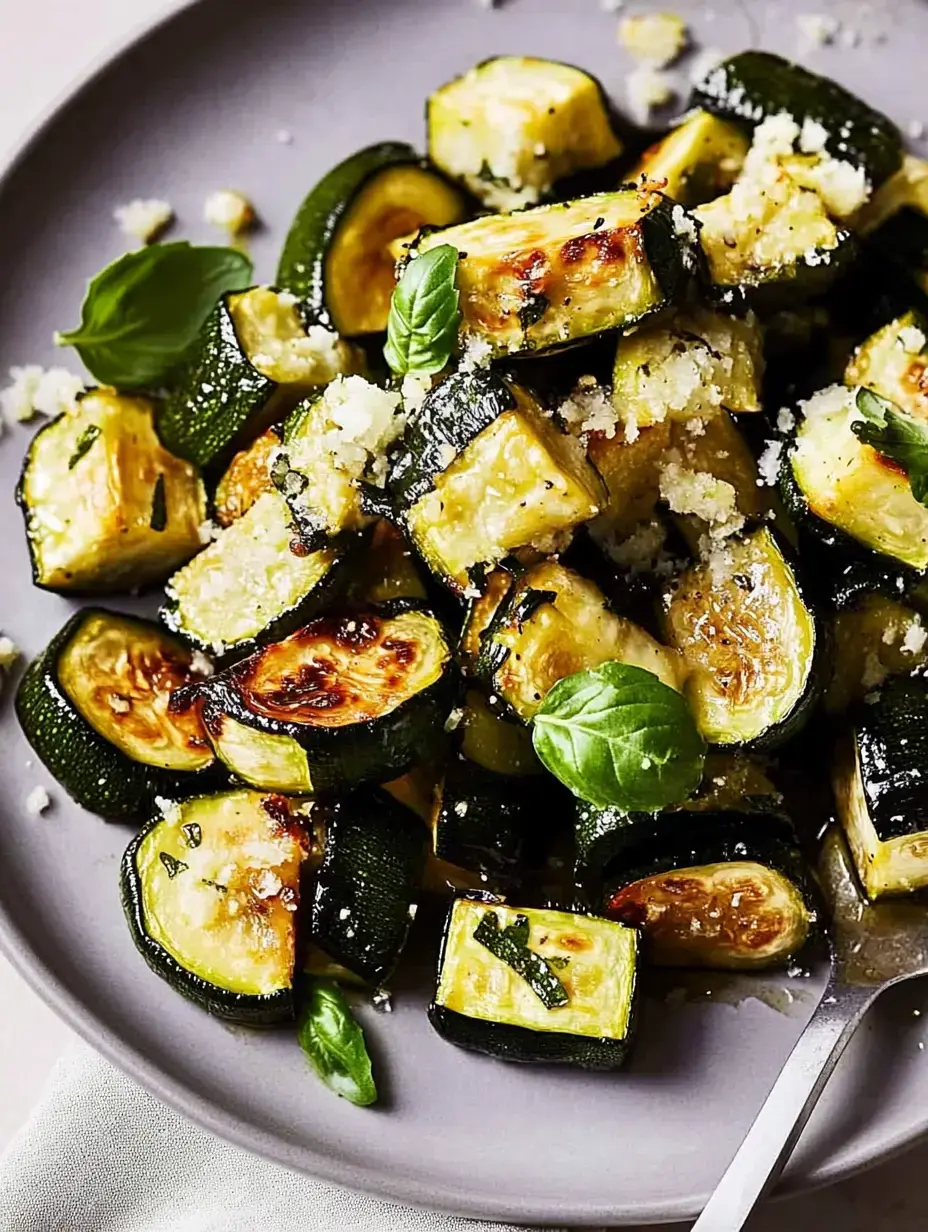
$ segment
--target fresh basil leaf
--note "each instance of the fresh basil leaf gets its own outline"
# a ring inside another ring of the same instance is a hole
[[[248,257],[237,249],[220,247],[196,247],[184,241],[165,244],[154,244],[125,254],[99,272],[89,283],[82,307],[80,327],[57,335],[58,344],[73,346],[90,372],[99,382],[123,388],[156,387],[185,356],[220,297],[226,292],[245,289],[252,280],[252,265]]]
[[[455,284],[458,256],[456,248],[450,245],[440,245],[411,260],[394,290],[390,306],[384,355],[391,370],[398,375],[438,373],[448,363],[456,344],[460,321],[459,294]]]
[[[860,388],[856,400],[857,408],[864,417],[864,421],[855,421],[850,427],[862,443],[869,445],[902,468],[908,477],[913,496],[922,504],[928,506],[928,425],[896,407],[893,403],[866,388]]]
[[[160,860],[168,874],[169,879],[173,880],[178,873],[188,870],[189,866],[187,863],[176,858],[166,851],[160,851],[159,856]]]
[[[645,669],[616,662],[608,662],[599,667],[563,678],[549,691],[533,721],[533,746],[543,764],[578,797],[598,807],[613,806],[626,811],[655,811],[688,798],[701,782],[706,747],[684,698]]]
[[[489,909],[482,916],[473,934],[475,940],[507,965],[524,980],[547,1009],[554,1009],[569,1003],[569,995],[549,962],[542,956],[528,947],[529,923],[527,916],[518,915],[515,921],[505,928],[500,928],[499,917],[495,911]]]
[[[309,984],[306,1000],[299,1017],[298,1036],[302,1050],[322,1081],[340,1096],[359,1106],[369,1106],[378,1098],[363,1033],[338,985],[329,979],[313,978]]]
[[[95,424],[89,424],[77,439],[74,450],[68,462],[68,469],[72,470],[77,464],[88,452],[101,433],[100,428]]]

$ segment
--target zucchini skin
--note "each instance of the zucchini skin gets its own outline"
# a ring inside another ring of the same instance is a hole
[[[371,790],[320,805],[324,818],[325,850],[310,911],[311,941],[331,959],[368,984],[379,985],[387,978],[401,955],[411,924],[426,861],[427,833],[417,817],[380,790]]]
[[[159,409],[156,420],[157,430],[163,444],[173,453],[203,468],[221,466],[243,442],[246,432],[254,437],[270,424],[266,421],[272,399],[278,387],[274,381],[263,375],[248,361],[237,335],[226,295],[219,302],[204,326],[194,354],[185,366],[176,387]]]
[[[193,773],[179,773],[135,762],[98,733],[84,718],[63,692],[57,673],[58,659],[85,618],[92,613],[110,614],[103,609],[85,609],[74,614],[27,669],[16,692],[15,709],[21,727],[35,753],[57,781],[80,806],[110,821],[136,823],[152,814],[156,797],[184,798],[219,788],[228,776],[215,764]]]
[[[928,688],[924,679],[898,677],[883,685],[876,703],[859,705],[853,716],[861,778],[872,823],[881,842],[913,835],[928,830],[928,802],[925,797],[924,768],[928,763]]]
[[[815,120],[830,131],[826,147],[835,158],[844,159],[864,168],[875,188],[899,169],[902,161],[902,138],[897,126],[888,118],[833,81],[814,73],[772,53],[760,51],[747,51],[731,57],[714,68],[693,90],[690,104],[752,129],[769,116],[785,111],[800,124],[807,119]]]
[[[257,1027],[270,1026],[293,1020],[295,1014],[293,989],[282,989],[267,995],[237,993],[219,987],[183,967],[173,956],[148,934],[145,925],[141,883],[136,863],[136,857],[143,840],[164,819],[157,813],[132,840],[123,856],[120,867],[120,887],[122,904],[134,944],[152,971],[163,979],[176,991],[213,1015],[239,1024]]]
[[[510,878],[517,877],[531,835],[546,807],[550,807],[551,786],[540,777],[526,780],[490,771],[460,757],[450,761],[436,796],[436,806],[433,818],[433,849],[436,857],[463,868]]]

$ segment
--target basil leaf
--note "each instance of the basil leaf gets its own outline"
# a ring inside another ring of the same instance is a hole
[[[872,447],[885,457],[898,464],[908,476],[913,496],[922,504],[928,506],[928,425],[899,409],[891,402],[866,388],[860,388],[856,400],[857,408],[866,419],[852,423],[852,430],[861,442]]]
[[[455,285],[458,256],[456,248],[450,245],[440,245],[411,260],[405,269],[393,293],[390,307],[384,356],[391,370],[398,375],[413,373],[426,375],[439,372],[448,362],[456,345],[460,319],[458,290]]]
[[[359,1106],[367,1106],[375,1102],[377,1094],[363,1033],[338,985],[329,979],[313,978],[309,984],[308,995],[299,1017],[298,1036],[302,1050],[322,1081],[340,1096]]]
[[[501,930],[498,916],[494,910],[488,910],[482,916],[473,934],[475,940],[504,962],[524,980],[548,1010],[557,1008],[569,1003],[569,996],[566,989],[547,960],[542,956],[528,947],[529,923],[527,916],[518,915],[514,923]]]
[[[172,880],[180,872],[188,870],[189,866],[187,863],[176,858],[166,851],[160,851],[159,856],[160,860],[168,874],[168,878]]]
[[[543,764],[577,796],[598,807],[613,806],[626,811],[655,811],[688,798],[701,782],[706,747],[684,698],[647,670],[617,662],[608,662],[597,668],[565,677],[549,691],[533,721],[533,746]]]
[[[77,464],[88,452],[101,433],[100,428],[95,424],[89,424],[77,439],[74,450],[68,462],[68,471],[72,470]]]
[[[57,335],[57,344],[73,346],[90,372],[99,382],[123,388],[156,387],[184,357],[222,294],[246,288],[252,280],[252,263],[240,250],[220,247],[196,247],[182,241],[168,244],[156,244],[127,253],[100,271],[89,283],[81,311],[80,327]]]

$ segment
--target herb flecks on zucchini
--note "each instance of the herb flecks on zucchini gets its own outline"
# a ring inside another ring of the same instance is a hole
[[[529,57],[503,56],[484,61],[431,94],[427,106],[429,156],[448,175],[463,182],[476,197],[491,208],[509,210],[538,203],[559,180],[574,173],[603,166],[622,154],[622,145],[612,129],[607,101],[599,82],[582,70],[554,61]]]
[[[145,399],[121,395],[109,389],[92,389],[71,410],[51,421],[36,434],[28,451],[17,491],[17,500],[23,512],[35,584],[52,590],[104,593],[116,593],[159,581],[200,549],[199,529],[206,516],[205,492],[196,468],[167,452],[154,433],[152,405]],[[151,524],[155,494],[160,483],[162,497],[161,530]]]
[[[293,979],[296,961],[296,912],[299,904],[301,867],[310,847],[298,808],[284,798],[242,790],[167,805],[131,843],[121,864],[123,899],[134,941],[149,965],[178,991],[216,1015],[249,1025],[269,1024],[293,1018]]]
[[[739,128],[701,109],[686,119],[668,134],[646,150],[627,178],[633,182],[647,181],[689,209],[704,204],[728,192],[742,167],[750,145],[749,140]]]
[[[491,216],[422,237],[416,247],[421,253],[439,244],[453,244],[459,251],[457,283],[461,295],[462,341],[486,345],[494,356],[542,351],[629,326],[674,301],[698,263],[694,227],[680,206],[674,206],[657,192],[627,189],[612,193],[589,196],[564,204],[541,206],[513,214]]]

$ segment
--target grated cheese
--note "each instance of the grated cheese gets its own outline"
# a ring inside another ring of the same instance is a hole
[[[582,436],[592,432],[600,432],[610,439],[615,436],[618,422],[616,410],[612,402],[611,391],[597,382],[593,376],[581,376],[573,390],[557,409],[564,423],[574,434]]]
[[[725,58],[725,53],[717,48],[710,47],[701,49],[696,53],[691,62],[688,72],[689,81],[693,85],[700,85],[703,81]]]
[[[493,346],[487,339],[474,336],[470,336],[465,340],[458,362],[458,370],[464,372],[471,372],[481,368],[488,367],[491,361],[493,353]]]
[[[832,43],[838,35],[841,28],[841,22],[832,15],[820,13],[805,13],[797,15],[795,21],[804,50],[812,50]]]
[[[28,421],[37,413],[53,417],[71,408],[77,396],[86,386],[81,378],[62,368],[45,369],[38,365],[14,366],[9,369],[10,385],[0,391],[0,405],[6,418],[20,422]]]
[[[745,520],[737,506],[737,494],[733,485],[706,472],[695,471],[671,460],[660,469],[660,494],[673,512],[684,515],[689,514],[699,517],[709,524],[709,536],[714,539],[724,538],[742,529]]]
[[[901,649],[905,654],[918,655],[923,651],[928,640],[928,631],[917,618],[909,625],[901,644]]]
[[[212,662],[201,650],[194,650],[191,657],[190,666],[191,672],[201,677],[206,678],[210,677],[216,672]]]
[[[233,236],[239,235],[253,226],[256,220],[256,213],[250,200],[238,190],[222,189],[214,192],[208,197],[204,205],[203,215],[206,222],[229,233]]]
[[[758,460],[758,470],[759,476],[757,480],[758,486],[774,486],[777,482],[780,473],[784,444],[782,440],[773,439],[766,442],[763,450]]]
[[[923,330],[915,326],[905,326],[898,331],[897,339],[905,353],[911,355],[920,355],[928,343],[928,339]]]
[[[677,14],[658,13],[639,16],[629,16],[622,21],[619,30],[619,41],[637,62],[655,69],[666,68],[678,59],[687,44],[687,26]]]
[[[174,210],[168,202],[157,199],[142,199],[138,198],[118,207],[113,210],[113,216],[123,233],[143,244],[150,243],[163,233],[174,219]]]
[[[50,807],[51,801],[49,794],[43,786],[35,786],[27,796],[25,802],[25,810],[28,816],[37,817]]]
[[[431,376],[418,376],[414,374],[407,374],[403,379],[401,390],[403,405],[407,415],[412,415],[420,410],[432,386]]]
[[[635,119],[642,124],[646,124],[653,110],[670,104],[677,96],[669,77],[662,70],[647,66],[641,66],[628,75],[626,82],[626,94],[629,107]]]

